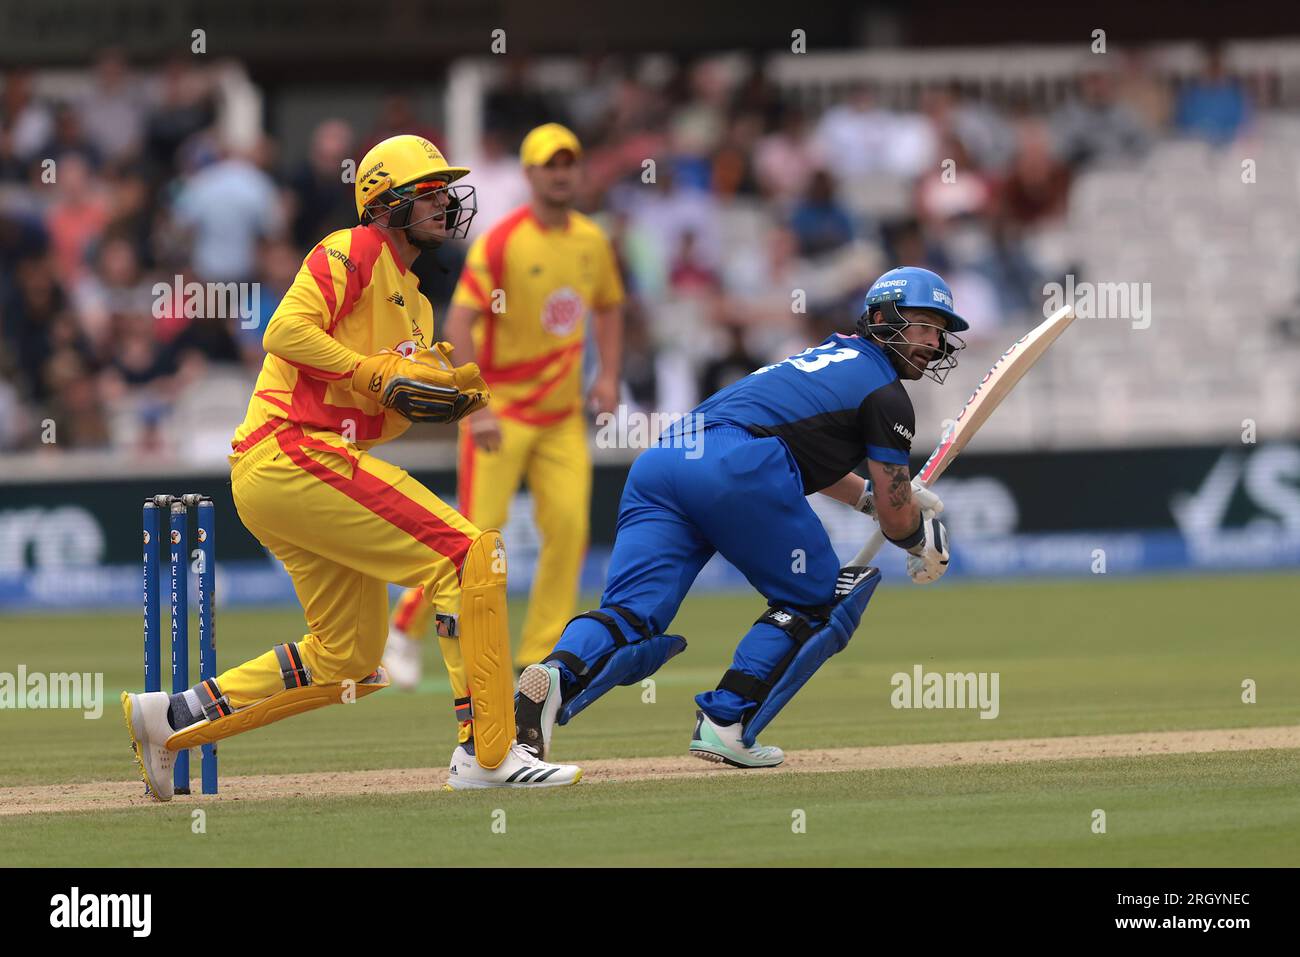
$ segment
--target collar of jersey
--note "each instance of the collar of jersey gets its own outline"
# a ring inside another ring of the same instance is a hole
[[[408,272],[408,268],[402,259],[396,246],[387,230],[379,228],[373,224],[369,224],[364,228],[376,230],[380,235],[386,246],[388,247],[391,257],[399,271],[399,274],[404,275]]]
[[[569,233],[572,227],[572,210],[567,211],[566,216],[565,225],[561,227],[551,228],[542,223],[533,210],[530,203],[526,205],[528,218],[533,222],[535,228],[542,232],[561,233],[565,234]]]
[[[865,339],[859,335],[855,334],[839,333],[832,333],[833,338],[844,341],[848,344],[865,351],[873,347],[879,351],[884,351],[879,349],[878,345]]]
[[[880,358],[888,364],[892,370],[893,365],[883,347],[879,344],[869,340],[857,334],[833,333],[834,338],[841,340],[867,354],[878,354]]]

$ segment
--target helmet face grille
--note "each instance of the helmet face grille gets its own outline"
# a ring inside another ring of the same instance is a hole
[[[443,181],[420,183],[387,190],[373,198],[366,208],[364,222],[375,222],[387,213],[381,224],[396,229],[405,229],[432,220],[442,219],[447,238],[457,239],[466,238],[470,224],[477,212],[477,200],[475,187],[465,184],[449,184]],[[444,193],[448,200],[443,209],[414,221],[411,217],[416,200],[432,193]]]
[[[933,323],[909,319],[900,313],[893,296],[885,296],[878,311],[882,313],[882,322],[871,323],[871,315],[876,310],[869,306],[856,322],[857,332],[864,338],[872,339],[887,352],[896,366],[902,363],[915,370],[923,377],[942,384],[950,373],[958,364],[957,353],[966,347],[965,340],[945,326],[935,326],[939,332],[939,343],[937,354],[922,368],[901,350],[914,345],[903,333],[904,328],[913,325],[934,327]]]

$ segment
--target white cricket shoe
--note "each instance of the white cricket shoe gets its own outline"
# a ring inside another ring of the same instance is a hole
[[[552,734],[561,702],[559,669],[545,664],[534,664],[525,668],[520,675],[515,700],[515,713],[518,743],[544,761],[549,757]]]
[[[697,711],[697,723],[688,749],[693,756],[709,761],[746,769],[778,766],[784,759],[784,752],[776,746],[764,746],[755,741],[754,747],[746,747],[742,741],[743,725],[739,722],[727,725],[717,724],[702,711]]]
[[[531,751],[516,742],[500,765],[493,769],[485,769],[476,761],[472,742],[459,745],[453,753],[447,782],[443,790],[460,790],[501,787],[518,788],[553,787],[574,784],[582,777],[582,770],[576,766],[552,764],[539,760]]]
[[[398,627],[390,627],[383,663],[393,684],[404,690],[414,690],[420,681],[422,670],[422,649],[419,641],[410,637]]]
[[[170,695],[162,691],[136,694],[123,692],[120,698],[137,765],[147,786],[149,796],[160,802],[170,801],[174,794],[174,769],[175,753],[165,748],[165,742],[174,732],[168,720]]]

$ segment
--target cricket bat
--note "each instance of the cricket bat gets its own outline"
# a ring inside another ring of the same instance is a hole
[[[949,424],[940,441],[915,478],[928,488],[942,475],[1012,389],[1073,321],[1075,317],[1072,305],[1065,305],[1016,342],[999,358],[977,386],[955,419]],[[886,541],[883,531],[879,527],[852,561],[851,565],[868,565]]]

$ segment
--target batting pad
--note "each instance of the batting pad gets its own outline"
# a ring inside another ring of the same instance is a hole
[[[178,751],[210,743],[308,711],[329,705],[357,699],[387,687],[389,683],[387,673],[381,668],[368,678],[355,682],[341,682],[308,686],[280,691],[244,708],[214,720],[203,720],[173,733],[164,744],[168,750]]]

